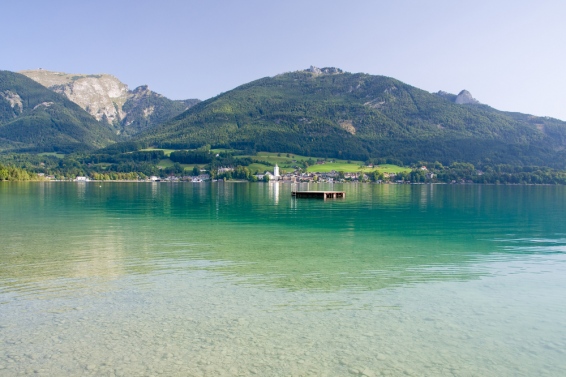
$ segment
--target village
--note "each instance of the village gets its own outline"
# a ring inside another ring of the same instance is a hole
[[[361,172],[345,172],[332,170],[329,172],[305,172],[298,168],[292,172],[281,173],[277,163],[271,171],[267,171],[263,173],[253,175],[253,181],[262,182],[297,183],[320,183],[369,182],[393,184],[405,184],[411,182],[401,179],[396,179],[397,174],[384,172],[379,174],[368,174]],[[199,183],[209,181],[230,181],[234,182],[247,180],[230,178],[230,174],[236,170],[232,167],[220,167],[216,169],[215,179],[205,170],[200,170],[200,175],[170,175],[166,177],[155,176],[145,177],[138,177],[138,179],[125,179],[120,181],[170,182],[186,182]],[[424,171],[427,180],[431,180],[436,176],[424,166],[419,169]],[[79,182],[95,181],[97,180],[84,176],[78,176],[73,180]],[[54,177],[45,177],[48,179],[54,179]]]

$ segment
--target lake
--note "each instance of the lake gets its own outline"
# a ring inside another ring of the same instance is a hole
[[[292,198],[290,184],[256,183],[137,183],[79,182],[0,183],[0,376],[34,375],[163,376],[553,376],[566,375],[566,186],[532,186],[321,184],[293,188],[318,190],[329,189],[346,191],[346,199],[329,200]]]

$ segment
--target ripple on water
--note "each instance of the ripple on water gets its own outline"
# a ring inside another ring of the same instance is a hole
[[[198,187],[181,185],[105,185],[101,187],[62,185],[8,192],[14,200],[2,202],[0,260],[0,355],[0,376],[25,375],[274,375],[430,375],[566,375],[566,310],[561,299],[566,285],[563,210],[554,188],[503,189],[495,187],[428,187],[360,185],[341,202],[299,201],[292,199],[286,185],[243,185]]]

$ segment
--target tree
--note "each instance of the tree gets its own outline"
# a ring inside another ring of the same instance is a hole
[[[192,175],[195,176],[201,175],[200,174],[200,169],[196,166],[195,166],[192,171]]]
[[[0,181],[4,180],[8,180],[9,176],[9,174],[8,169],[0,165]]]

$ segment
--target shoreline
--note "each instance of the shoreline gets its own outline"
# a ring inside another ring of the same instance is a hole
[[[554,184],[544,183],[540,184],[526,183],[478,183],[470,182],[458,183],[436,182],[414,182],[351,182],[347,181],[343,182],[302,182],[280,181],[274,181],[266,182],[260,181],[256,182],[252,182],[245,180],[211,180],[199,182],[183,181],[159,181],[137,180],[90,180],[86,181],[66,180],[5,180],[0,182],[14,182],[55,183],[66,182],[82,184],[93,183],[148,183],[155,184],[159,183],[180,184],[178,183],[206,184],[219,182],[220,183],[266,183],[289,184],[346,184],[363,184],[386,185],[456,185],[460,186],[469,185],[496,186],[566,186],[561,184]]]

